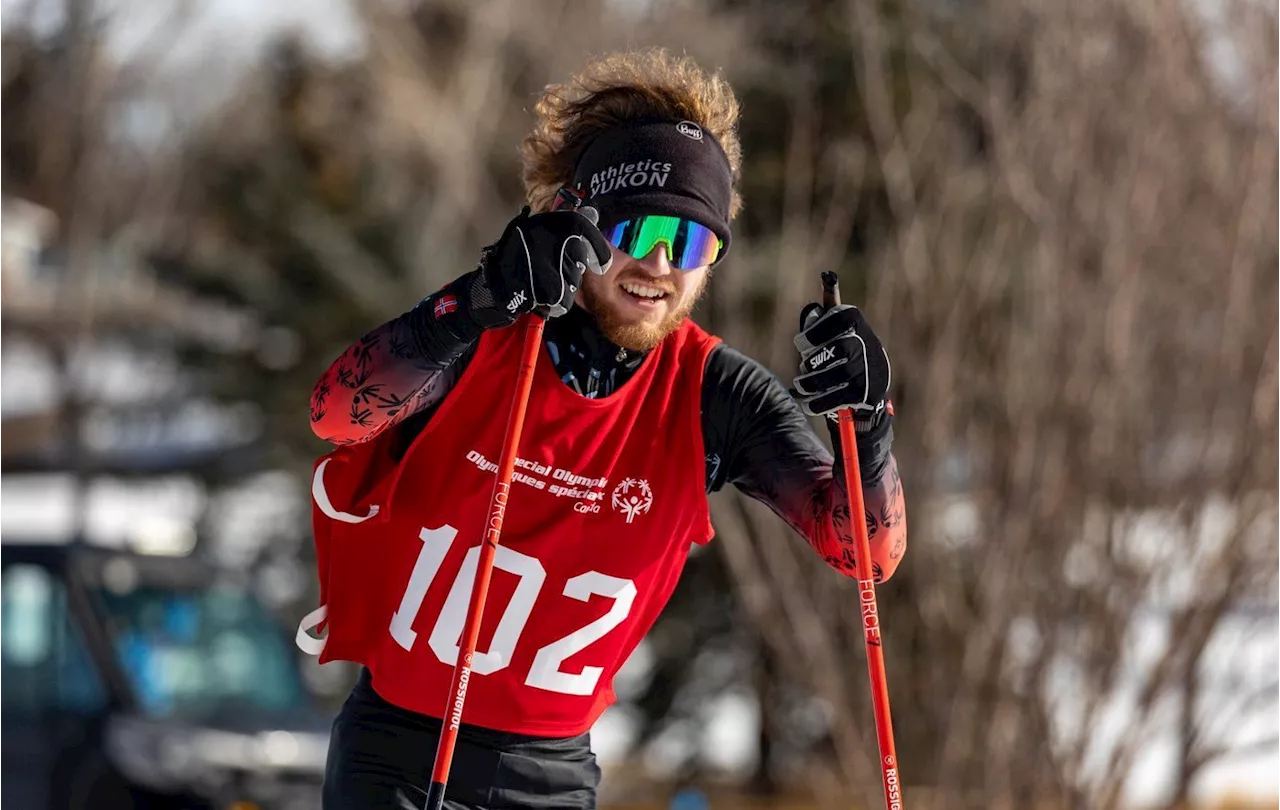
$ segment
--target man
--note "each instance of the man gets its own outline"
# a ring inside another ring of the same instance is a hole
[[[319,461],[313,478],[314,522],[324,606],[304,624],[327,628],[324,641],[300,634],[300,644],[365,666],[334,726],[325,786],[325,808],[421,807],[445,707],[504,431],[523,330],[507,328],[529,313],[548,318],[535,377],[447,792],[447,808],[594,808],[599,772],[587,738],[590,725],[613,700],[612,677],[653,624],[674,588],[690,546],[712,539],[706,494],[729,483],[771,506],[838,572],[856,574],[843,477],[803,416],[854,408],[876,579],[891,576],[906,546],[903,496],[890,447],[889,362],[880,342],[856,308],[806,309],[797,341],[802,367],[790,393],[760,364],[720,344],[687,318],[730,243],[741,155],[736,133],[737,101],[724,80],[661,51],[616,54],[592,63],[566,85],[549,87],[536,106],[537,124],[522,147],[528,206],[483,253],[479,267],[362,338],[337,360],[316,385],[310,418],[316,434],[341,447]],[[575,208],[552,210],[568,188],[599,213],[599,227]]]

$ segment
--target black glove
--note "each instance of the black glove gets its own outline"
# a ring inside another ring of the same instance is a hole
[[[891,378],[891,368],[886,351],[858,308],[848,305],[838,305],[825,312],[818,304],[808,304],[801,313],[801,331],[793,340],[801,355],[800,372],[795,378],[793,392],[806,414],[834,416],[837,409],[851,408],[858,432],[869,431],[883,421]]]
[[[522,315],[536,311],[544,317],[559,317],[570,309],[585,270],[603,275],[611,264],[611,247],[595,224],[595,209],[562,210],[531,215],[526,207],[508,225],[500,239],[487,249],[465,292],[468,311],[478,326],[486,329],[510,325]]]

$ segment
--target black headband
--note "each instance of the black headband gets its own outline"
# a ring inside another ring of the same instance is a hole
[[[713,136],[693,122],[649,119],[616,125],[600,134],[584,149],[575,168],[573,184],[600,213],[602,226],[606,227],[628,218],[646,214],[678,216],[693,220],[712,230],[724,243],[721,258],[727,252],[730,240],[729,211],[732,198],[732,173],[727,156]]]

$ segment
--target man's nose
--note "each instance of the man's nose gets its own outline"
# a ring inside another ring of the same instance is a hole
[[[660,241],[646,256],[638,260],[638,264],[646,270],[650,275],[657,276],[669,275],[672,271],[668,255],[668,246]]]

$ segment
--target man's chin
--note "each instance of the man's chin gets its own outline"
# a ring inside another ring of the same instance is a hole
[[[675,330],[679,325],[678,323],[668,328],[666,323],[654,324],[642,321],[634,323],[601,323],[600,327],[602,332],[609,341],[624,349],[647,352],[656,347],[666,335]]]
[[[609,341],[624,349],[647,352],[655,348],[668,335],[680,327],[692,308],[692,303],[673,309],[669,306],[664,306],[662,311],[638,318],[633,308],[627,307],[621,308],[601,300],[591,290],[584,287],[583,291],[587,310],[592,313],[601,332]]]
[[[647,352],[656,347],[664,337],[677,329],[684,318],[684,313],[668,311],[657,313],[648,317],[636,318],[632,312],[623,313],[609,305],[596,312],[596,321],[601,331],[608,340],[624,349]]]

